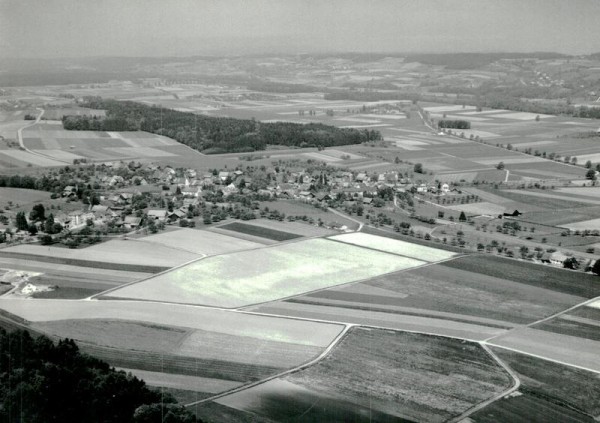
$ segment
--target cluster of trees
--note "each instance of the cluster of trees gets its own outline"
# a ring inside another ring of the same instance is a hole
[[[175,401],[172,396],[149,389],[143,381],[122,371],[117,371],[105,362],[81,353],[73,340],[65,339],[55,344],[44,335],[34,339],[27,331],[16,331],[9,333],[0,328],[0,405],[0,421],[7,422],[45,423],[50,422],[147,423],[153,422],[192,423],[198,421],[193,415]]]
[[[63,116],[64,129],[79,130],[126,131],[141,130],[170,137],[194,149],[207,153],[248,152],[265,149],[269,145],[281,145],[301,147],[325,147],[360,143],[383,139],[379,131],[341,128],[315,123],[305,125],[287,122],[265,123],[249,120],[204,116],[127,101],[105,100],[98,97],[87,98],[83,106],[90,108],[106,110],[106,118],[84,116]]]
[[[469,121],[461,120],[439,120],[438,123],[438,128],[466,129],[470,129],[471,125]]]
[[[247,89],[253,91],[265,92],[278,93],[305,93],[318,92],[322,89],[312,86],[303,84],[294,84],[277,82],[263,81],[258,81],[254,80],[247,84]]]

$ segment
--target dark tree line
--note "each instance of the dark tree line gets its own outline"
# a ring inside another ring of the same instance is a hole
[[[55,344],[45,336],[34,338],[26,331],[7,332],[0,328],[0,422],[27,423],[75,422],[106,423],[190,423],[198,421],[169,395],[164,395],[147,387],[144,381],[122,371],[117,371],[105,362],[81,353],[73,340],[65,339]]]
[[[127,101],[104,100],[95,96],[86,100],[83,107],[106,110],[106,117],[84,116],[63,116],[63,126],[67,130],[133,131],[141,130],[170,137],[194,149],[207,153],[247,152],[265,149],[269,145],[280,145],[300,147],[326,147],[361,143],[383,138],[378,131],[341,128],[316,123],[302,124],[285,122],[263,123],[253,120],[247,120],[219,117],[210,117]]]
[[[441,128],[464,129],[468,129],[472,128],[470,122],[463,120],[442,120],[438,121],[438,127]]]

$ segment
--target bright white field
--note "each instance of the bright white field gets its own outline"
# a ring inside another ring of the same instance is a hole
[[[234,312],[223,310],[181,305],[132,301],[121,301],[50,300],[38,299],[34,300],[8,299],[0,297],[0,308],[31,322],[40,322],[73,319],[114,319],[135,321],[167,326],[185,327],[230,335],[248,337],[264,340],[322,347],[328,346],[344,327],[340,325]]]
[[[479,202],[481,203],[466,204],[450,206],[446,207],[453,210],[463,211],[467,213],[474,214],[482,214],[493,215],[495,216],[504,212],[506,207],[487,202]]]
[[[584,163],[589,160],[595,163],[600,161],[600,153],[593,153],[595,154],[590,154],[580,155],[576,156],[579,163]]]
[[[258,243],[210,231],[182,228],[137,239],[138,242],[146,242],[186,251],[201,255],[212,255],[261,247],[264,245]]]
[[[209,257],[146,280],[111,292],[110,296],[130,299],[149,300],[232,308],[271,301],[312,291],[368,278],[421,265],[422,261],[320,239],[312,239],[304,241],[268,247],[260,249]]]
[[[444,106],[440,106],[424,107],[423,109],[431,113],[441,112],[456,111],[456,112],[463,111],[467,111],[476,110],[476,107],[470,106],[465,106],[463,109],[462,105],[442,105]]]
[[[560,225],[560,227],[567,228],[573,230],[600,230],[600,218],[596,218],[598,219],[593,219],[589,220],[576,222]]]
[[[125,264],[134,264],[156,266],[172,267],[202,257],[200,255],[159,245],[131,240],[113,240],[81,249],[71,249],[34,245],[19,245],[5,249],[5,251],[54,257],[68,258],[72,259]]]
[[[355,233],[340,235],[329,238],[346,243],[374,249],[426,261],[433,262],[447,259],[455,256],[455,253],[447,251],[402,241],[384,237],[363,233]]]
[[[596,300],[596,301],[589,303],[585,306],[590,307],[600,309],[600,300]]]
[[[517,112],[513,113],[494,114],[488,115],[490,117],[510,119],[521,120],[534,120],[538,114],[525,112]],[[549,118],[554,117],[553,115],[539,114],[540,118]]]
[[[558,192],[569,194],[574,194],[591,197],[600,197],[600,187],[579,187],[575,188],[571,187],[561,187],[563,188],[558,188],[553,191]]]

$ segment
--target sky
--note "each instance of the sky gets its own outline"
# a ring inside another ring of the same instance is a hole
[[[381,53],[432,52],[520,52],[549,51],[570,54],[586,54],[600,51],[600,0],[0,0],[0,57],[39,58],[106,56],[156,56],[229,55],[264,53],[368,52]]]

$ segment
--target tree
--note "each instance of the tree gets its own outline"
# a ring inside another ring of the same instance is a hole
[[[46,234],[51,234],[55,233],[54,230],[54,223],[55,225],[54,217],[52,213],[50,213],[46,220],[45,224],[44,225],[44,232],[48,233]]]
[[[461,211],[460,215],[459,216],[459,220],[460,222],[464,222],[468,219],[467,218],[465,214],[464,211]]]
[[[416,163],[413,169],[414,173],[418,173],[420,174],[424,173],[423,166],[421,163]]]
[[[596,171],[592,169],[589,169],[586,173],[586,177],[587,179],[594,180],[596,177]]]
[[[38,204],[33,206],[31,213],[30,211],[29,219],[32,221],[43,221],[46,219],[44,206],[42,204]]]
[[[504,170],[505,166],[504,161],[503,163],[502,161],[498,163],[496,167],[499,170]]]
[[[28,228],[28,231],[32,236],[37,234],[38,232],[37,226],[33,223],[31,223]]]
[[[29,225],[25,216],[25,213],[21,211],[17,213],[16,218],[16,226],[19,231],[24,230],[22,231],[28,230],[29,226]]]
[[[579,265],[579,264],[578,260],[574,257],[568,257],[568,258],[564,260],[563,265],[564,268],[569,269],[575,270],[578,269]]]
[[[597,275],[600,275],[600,259],[596,259],[591,269],[592,272]]]
[[[39,237],[42,246],[43,245],[50,245],[53,243],[53,239],[51,235],[45,234]]]
[[[585,164],[585,166],[587,169],[591,169],[592,167],[592,162],[589,160],[587,160]]]

